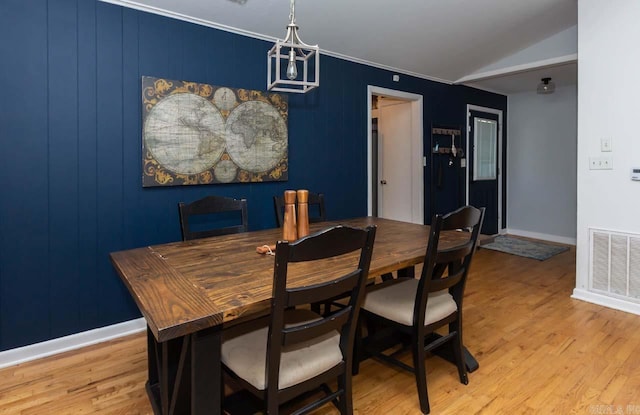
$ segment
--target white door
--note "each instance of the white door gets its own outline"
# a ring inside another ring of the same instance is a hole
[[[397,101],[387,106],[380,106],[378,112],[378,217],[408,222],[412,222],[412,177],[411,173],[412,167],[411,159],[412,115],[411,102],[406,102]]]

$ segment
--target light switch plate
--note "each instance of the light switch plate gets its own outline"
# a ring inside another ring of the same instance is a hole
[[[601,138],[601,152],[611,152],[612,150],[612,143],[610,138]]]

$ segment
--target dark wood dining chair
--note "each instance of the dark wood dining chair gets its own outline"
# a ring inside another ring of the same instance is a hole
[[[324,194],[309,192],[308,204],[309,208],[309,223],[313,223],[326,221],[325,201]],[[278,196],[273,196],[277,226],[282,227],[284,220],[284,198],[283,194]]]
[[[217,196],[208,196],[190,203],[179,202],[178,206],[179,210],[179,215],[183,241],[215,236],[244,232],[248,232],[248,222],[247,203],[246,199],[235,199],[227,197]]]
[[[335,226],[293,242],[279,241],[276,248],[270,317],[261,323],[250,322],[223,332],[222,361],[226,374],[263,402],[263,410],[268,414],[278,414],[280,405],[310,391],[324,392],[321,398],[298,409],[296,414],[307,413],[332,401],[342,414],[352,414],[351,368],[353,361],[353,345],[361,302],[369,270],[376,230],[375,226],[359,229],[343,226]],[[323,301],[345,291],[351,292],[351,298],[347,306],[326,316],[319,315],[308,308],[310,303]],[[348,270],[331,268],[331,258],[352,253],[353,267]],[[337,379],[337,386],[332,390],[328,385]]]
[[[368,288],[362,308],[362,319],[366,319],[369,334],[365,346],[373,356],[414,373],[417,387],[421,411],[427,415],[430,410],[428,398],[425,363],[426,353],[446,344],[450,345],[458,370],[460,381],[464,384],[468,383],[467,371],[463,357],[462,326],[462,307],[465,284],[472,258],[476,250],[478,238],[484,217],[484,208],[478,209],[471,206],[466,206],[445,215],[435,215],[432,221],[423,269],[419,279],[411,278],[392,279]],[[412,367],[396,359],[397,354],[407,349],[402,348],[391,354],[385,354],[373,346],[383,332],[387,339],[389,334],[380,329],[380,326],[390,328],[405,339],[404,345],[411,348],[413,360]],[[467,230],[469,237],[464,243],[454,247],[439,248],[441,232]],[[448,333],[444,335],[434,334],[434,331],[448,325]],[[358,360],[353,371],[357,373]]]

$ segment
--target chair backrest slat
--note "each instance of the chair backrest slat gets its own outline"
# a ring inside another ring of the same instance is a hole
[[[248,212],[246,199],[236,199],[218,196],[208,196],[190,203],[186,203],[180,202],[178,206],[182,235],[184,241],[214,236],[224,235],[244,232],[248,231]],[[235,225],[226,226],[226,222],[221,226],[212,229],[198,230],[194,230],[193,222],[195,217],[200,216],[217,216],[229,213],[230,212],[237,212],[238,215],[234,218],[236,222],[238,218],[240,223]]]
[[[325,203],[324,198],[324,194],[318,193],[309,192],[308,202],[310,213],[309,222],[314,223],[321,222],[326,220]],[[314,216],[314,206],[317,206],[318,214]]]
[[[446,264],[451,263],[455,261],[460,261],[470,253],[474,247],[473,241],[469,240],[465,244],[454,247],[454,248],[439,250],[436,255],[436,263],[441,264]]]
[[[320,302],[332,298],[349,291],[356,285],[361,273],[361,269],[357,269],[342,277],[327,282],[305,287],[300,287],[289,289],[287,291],[286,303],[288,307],[296,306],[304,304],[309,304],[313,302]]]
[[[472,228],[475,229],[474,224],[483,219],[484,217],[484,208],[477,209],[471,206],[464,206],[454,211],[442,216],[442,230],[464,230]]]
[[[289,262],[293,262],[310,261],[347,254],[353,251],[352,246],[360,245],[365,243],[367,236],[366,234],[352,232],[349,227],[339,226],[327,230],[319,232],[312,241],[308,236],[296,241],[296,248],[291,254],[289,258]],[[332,236],[329,238],[322,237],[323,232],[332,231]]]
[[[308,323],[303,324],[293,327],[283,329],[283,335],[282,346],[288,346],[294,344],[300,343],[311,338],[316,338],[332,331],[338,331],[348,322],[352,308],[348,306],[334,313],[331,318],[326,318]]]
[[[215,229],[204,231],[198,231],[190,232],[190,236],[186,240],[190,240],[199,239],[216,236],[224,235],[228,235],[237,233],[246,232],[246,230],[243,226],[239,225],[237,226],[223,227]]]
[[[444,277],[431,280],[429,286],[429,292],[436,292],[444,290],[452,287],[460,282],[464,275],[464,269],[462,269],[457,272],[451,273]]]

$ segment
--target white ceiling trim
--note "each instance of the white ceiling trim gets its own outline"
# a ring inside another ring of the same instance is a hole
[[[471,82],[466,83],[461,84],[470,87],[487,92],[488,92],[500,95],[509,95],[505,91],[480,84],[475,84]]]
[[[507,75],[511,75],[536,69],[542,69],[577,62],[578,58],[577,52],[569,55],[536,61],[493,70],[481,73],[472,74],[461,78],[453,82],[456,84],[465,83],[483,80]]]
[[[146,12],[196,24],[226,31],[262,40],[270,41],[275,43],[277,39],[273,37],[233,27],[220,24],[170,11],[138,3],[138,2],[126,0],[99,0],[99,1]]]
[[[102,2],[142,11],[208,27],[257,39],[275,43],[277,38],[237,28],[200,19],[174,12],[138,3],[138,2],[127,0],[98,0]],[[365,60],[326,50],[320,48],[321,54],[356,63],[362,64],[396,73],[433,81],[450,85],[454,83],[451,81],[414,72],[385,65]]]

